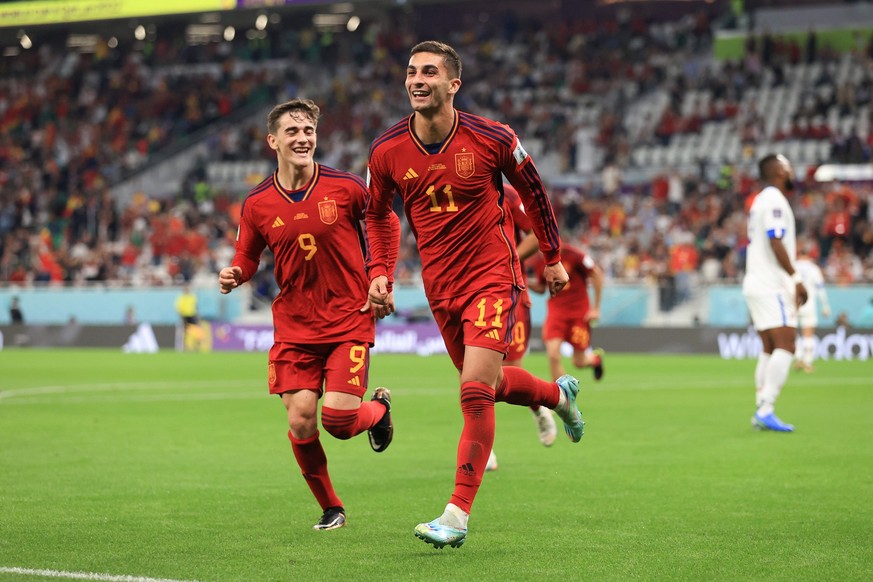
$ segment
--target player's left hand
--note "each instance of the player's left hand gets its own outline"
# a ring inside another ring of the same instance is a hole
[[[551,265],[545,265],[544,274],[549,290],[551,296],[553,297],[564,288],[569,280],[569,277],[562,263],[560,262]]]
[[[802,283],[796,283],[796,298],[797,306],[799,307],[804,304],[805,304],[808,299],[808,295],[807,291],[805,287]]]
[[[362,312],[372,311],[374,318],[383,319],[394,312],[394,302],[393,291],[388,293],[386,304],[382,305],[371,301],[369,297],[364,305],[360,310]]]

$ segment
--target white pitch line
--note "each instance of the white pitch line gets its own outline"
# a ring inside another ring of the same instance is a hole
[[[265,399],[269,393],[265,390],[258,393],[251,392],[239,393],[233,393],[223,392],[167,394],[136,394],[126,395],[122,393],[117,396],[69,396],[63,395],[54,402],[66,404],[103,403],[148,403],[171,402],[206,401],[242,400],[249,399]],[[24,397],[5,401],[0,406],[35,405],[45,405],[47,401],[43,398],[33,397]]]
[[[218,387],[225,387],[230,388],[251,386],[251,383],[235,382],[217,382],[203,381],[181,382],[176,381],[168,382],[142,382],[68,385],[42,386],[4,390],[0,390],[0,400],[27,395],[63,394],[77,392],[93,392],[151,390],[172,390],[182,387],[203,387],[207,388]]]
[[[105,582],[197,582],[195,581],[189,581],[160,578],[156,578],[127,575],[116,575],[85,572],[73,572],[43,569],[34,569],[15,567],[4,567],[0,566],[0,573],[5,573],[69,579],[90,580]]]

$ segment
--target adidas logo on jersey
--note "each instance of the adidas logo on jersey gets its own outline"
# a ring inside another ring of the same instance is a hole
[[[485,335],[490,338],[499,341],[501,338],[499,333],[497,329],[492,329]]]
[[[403,180],[408,180],[413,179],[419,177],[419,175],[411,168],[409,168],[405,174]]]
[[[360,380],[358,376],[356,376],[347,382],[350,384],[355,386],[359,386],[361,385]]]
[[[278,216],[272,224],[272,228],[275,228],[280,227],[285,225],[284,221],[279,217]]]

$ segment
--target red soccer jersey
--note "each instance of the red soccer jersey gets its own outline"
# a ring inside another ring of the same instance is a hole
[[[521,272],[513,235],[503,202],[502,173],[519,192],[540,242],[540,247],[550,264],[560,259],[560,242],[557,225],[551,205],[535,166],[509,127],[484,118],[456,111],[454,125],[444,142],[433,147],[432,154],[411,129],[414,113],[375,139],[370,149],[369,170],[370,205],[367,211],[367,222],[370,239],[371,277],[387,274],[388,242],[388,217],[395,192],[402,197],[408,221],[416,237],[422,263],[422,276],[427,296],[431,299],[447,299],[471,292],[471,282],[478,284],[505,283],[524,288],[525,280]]]
[[[548,307],[550,315],[555,314],[560,317],[585,317],[589,309],[588,280],[595,267],[594,261],[583,252],[571,246],[563,246],[562,251],[562,262],[569,276],[568,284],[555,296],[548,299]],[[538,256],[536,266],[540,283],[546,283],[545,279],[542,275],[542,257]]]
[[[359,312],[367,299],[369,286],[365,268],[365,239],[361,226],[368,198],[365,184],[358,176],[317,164],[312,179],[300,190],[288,191],[279,184],[276,171],[250,191],[243,204],[233,265],[243,268],[243,282],[255,275],[263,249],[269,246],[275,257],[274,275],[281,292],[272,304],[275,342],[301,344],[318,344],[351,341],[374,343],[375,325],[371,312]]]

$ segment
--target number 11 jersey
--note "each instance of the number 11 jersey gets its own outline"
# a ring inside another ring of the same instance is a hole
[[[368,179],[371,201],[366,214],[371,247],[371,278],[384,273],[387,254],[388,215],[395,192],[402,197],[408,222],[416,238],[422,264],[422,277],[428,299],[435,300],[456,297],[488,284],[507,283],[522,289],[526,286],[516,251],[513,225],[504,202],[503,174],[518,191],[548,264],[560,261],[560,238],[552,207],[536,168],[511,128],[488,119],[455,110],[454,125],[444,141],[438,144],[424,144],[413,131],[414,113],[384,133],[371,144]]]

